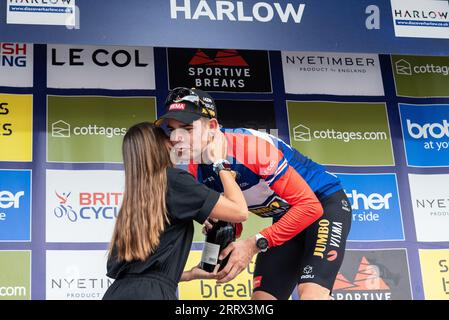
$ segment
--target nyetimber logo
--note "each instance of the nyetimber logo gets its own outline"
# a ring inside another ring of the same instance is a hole
[[[283,23],[287,23],[291,21],[298,24],[301,22],[305,8],[305,4],[280,3],[256,2],[252,7],[248,7],[248,4],[243,1],[239,1],[235,2],[231,1],[192,0],[170,0],[171,19],[180,19],[191,20],[208,19],[212,21],[221,21],[225,20],[229,21],[248,22],[270,22],[278,19]]]

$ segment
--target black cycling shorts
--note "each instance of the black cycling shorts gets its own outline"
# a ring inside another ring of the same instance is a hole
[[[257,258],[253,281],[254,291],[264,291],[279,299],[284,300],[288,299],[297,284],[310,282],[318,284],[332,291],[335,279],[343,261],[347,237],[349,233],[352,219],[352,213],[351,206],[344,191],[340,190],[321,200],[324,213],[322,217],[296,236],[282,245],[271,248],[266,253],[259,253]]]

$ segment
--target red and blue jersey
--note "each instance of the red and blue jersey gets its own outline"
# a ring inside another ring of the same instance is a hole
[[[281,140],[269,134],[250,129],[222,129],[228,144],[228,159],[232,168],[237,174],[236,180],[243,192],[250,211],[262,217],[273,217],[278,221],[261,233],[269,240],[270,246],[279,245],[289,240],[319,218],[322,214],[322,207],[318,199],[322,199],[335,192],[342,189],[339,179],[330,173],[321,165],[314,162]],[[188,169],[199,181],[218,191],[223,193],[223,187],[220,180],[214,172],[211,165],[195,165],[191,164]]]

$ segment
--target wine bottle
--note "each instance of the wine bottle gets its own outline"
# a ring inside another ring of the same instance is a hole
[[[200,268],[208,272],[213,272],[217,264],[220,263],[219,271],[221,271],[225,266],[229,258],[229,254],[222,262],[218,260],[220,254],[223,249],[227,247],[230,243],[236,240],[236,224],[222,221],[214,222],[210,220],[208,221],[214,226],[207,233],[205,240],[205,244],[203,249],[201,261]]]

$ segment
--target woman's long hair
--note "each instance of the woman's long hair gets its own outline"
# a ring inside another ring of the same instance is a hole
[[[172,166],[168,146],[168,138],[163,130],[147,122],[134,125],[129,129],[124,137],[122,149],[125,172],[125,188],[123,200],[116,222],[109,252],[109,257],[115,252],[119,261],[144,260],[155,251],[159,244],[161,235],[169,221],[167,212],[166,203],[167,176],[166,169]]]

